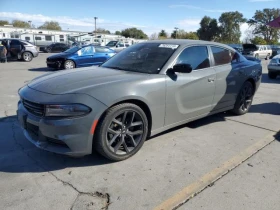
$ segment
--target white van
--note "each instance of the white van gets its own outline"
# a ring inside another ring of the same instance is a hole
[[[247,44],[243,44],[243,53],[241,54],[254,57],[258,59],[263,59],[261,58],[269,59],[272,54],[272,50],[270,46],[266,45],[261,45]]]

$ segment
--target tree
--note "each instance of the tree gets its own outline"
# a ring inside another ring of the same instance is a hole
[[[161,30],[158,36],[163,38],[167,38],[168,35],[167,34],[165,30]]]
[[[199,38],[196,32],[190,32],[185,34],[185,39],[187,39],[198,40]]]
[[[266,45],[267,43],[265,39],[264,41],[264,38],[257,36],[255,37],[251,40],[252,44],[259,45]]]
[[[97,28],[95,32],[94,30],[94,33],[109,34],[111,34],[111,32],[110,31],[103,28]]]
[[[200,23],[200,27],[197,31],[197,34],[200,40],[213,41],[219,36],[220,32],[220,28],[219,28],[217,20],[213,18],[207,17],[209,16],[204,16],[201,21]]]
[[[121,35],[121,32],[120,31],[116,31],[115,34],[116,35]]]
[[[8,21],[4,20],[0,20],[0,26],[8,25],[10,23]]]
[[[152,35],[151,33],[150,40],[157,40],[159,37],[157,33],[153,33]]]
[[[240,26],[242,23],[246,22],[246,20],[243,16],[243,14],[237,11],[233,12],[228,12],[222,13],[219,19],[220,24],[220,28],[221,36],[219,41],[225,43],[239,43],[241,35]]]
[[[256,11],[254,16],[248,22],[248,23],[250,26],[254,26],[254,31],[252,32],[256,35],[262,36],[267,43],[269,44],[274,42],[278,40],[279,36],[279,28],[278,30],[267,26],[267,23],[271,21],[280,16],[280,9],[276,9],[275,8],[271,9],[267,9],[259,10]]]
[[[38,27],[39,29],[54,30],[61,30],[61,27],[58,22],[54,21],[46,21],[44,24]]]
[[[13,19],[12,24],[14,27],[25,28],[30,28],[30,24],[27,22],[19,20],[14,20]]]
[[[255,36],[254,36],[252,27],[249,27],[249,28],[245,30],[245,37],[243,41],[245,43],[251,43],[251,40],[253,40]]]
[[[142,30],[135,28],[128,28],[124,30],[122,30],[121,35],[126,37],[127,39],[127,37],[139,39],[148,39],[148,37]]]

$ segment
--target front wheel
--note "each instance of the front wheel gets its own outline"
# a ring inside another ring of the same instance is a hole
[[[71,69],[75,68],[75,63],[74,62],[70,60],[66,60],[64,63],[64,69]]]
[[[148,121],[146,116],[144,112],[141,108],[134,104],[124,103],[113,107],[108,110],[96,129],[96,136],[94,140],[94,146],[97,151],[102,155],[111,160],[115,161],[119,161],[124,160],[132,156],[138,152],[144,143],[147,137],[148,131]]]
[[[231,111],[235,114],[238,115],[242,115],[246,114],[249,110],[251,106],[254,94],[254,88],[251,82],[247,81],[243,84],[243,85],[237,97],[237,99],[233,110]]]
[[[29,62],[32,61],[33,57],[33,55],[29,52],[25,52],[22,54],[22,58],[25,62]]]

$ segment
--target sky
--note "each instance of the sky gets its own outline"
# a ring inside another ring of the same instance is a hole
[[[46,21],[54,20],[59,22],[63,30],[76,30],[90,32],[94,30],[94,17],[98,17],[97,22],[97,28],[104,28],[113,32],[131,27],[136,27],[142,30],[147,34],[150,35],[163,29],[170,33],[177,27],[186,31],[196,31],[199,27],[200,20],[206,15],[215,18],[219,18],[222,12],[237,11],[242,12],[245,18],[252,18],[256,10],[261,10],[265,8],[278,8],[280,0],[236,0],[232,1],[226,0],[191,0],[187,1],[181,0],[142,0],[138,1],[132,0],[69,0],[47,0],[43,1],[33,0],[28,0],[24,4],[22,0],[0,0],[0,20],[9,20],[18,19],[26,21],[31,21],[36,27],[41,25]],[[248,28],[247,24],[242,24],[241,29],[244,37],[244,31]]]

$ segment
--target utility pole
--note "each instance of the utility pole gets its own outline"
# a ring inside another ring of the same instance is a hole
[[[180,29],[176,27],[174,28],[175,30],[175,39],[177,39],[177,30]]]
[[[30,28],[32,28],[32,24],[31,26],[32,21],[28,21]]]
[[[99,17],[94,17],[95,21],[95,35],[97,33],[96,28],[96,21],[98,18]]]

